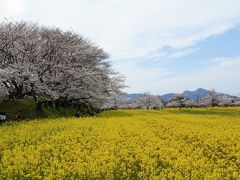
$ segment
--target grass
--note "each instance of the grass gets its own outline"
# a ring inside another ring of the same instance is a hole
[[[16,178],[21,179],[29,178],[34,179],[56,179],[60,178],[69,179],[71,178],[76,179],[240,179],[240,107],[226,108],[188,109],[179,110],[175,109],[153,110],[127,110],[107,111],[103,112],[96,117],[76,118],[59,118],[8,123],[0,127],[0,177],[3,179],[12,179]]]
[[[8,121],[9,120],[13,120],[17,119],[15,117],[19,110],[21,110],[22,113],[25,118],[28,119],[44,118],[49,117],[62,117],[66,114],[65,113],[70,116],[74,116],[75,112],[75,110],[74,109],[70,107],[65,108],[61,107],[57,108],[48,107],[50,108],[43,107],[43,112],[39,113],[38,113],[35,111],[36,107],[36,105],[32,98],[26,98],[24,99],[19,99],[12,101],[6,101],[0,100],[0,112],[6,112]]]

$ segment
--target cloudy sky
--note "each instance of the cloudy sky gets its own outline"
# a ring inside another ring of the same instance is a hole
[[[175,92],[179,93],[186,89],[194,90],[200,87],[208,89],[215,89],[219,91],[234,94],[240,93],[240,0],[137,0],[43,0],[39,1],[29,0],[0,0],[0,21],[4,21],[5,18],[12,20],[26,20],[36,22],[42,25],[54,26],[62,28],[64,30],[71,30],[81,34],[105,49],[111,56],[110,60],[114,69],[126,76],[127,92],[149,92],[155,94],[161,94],[169,92]]]

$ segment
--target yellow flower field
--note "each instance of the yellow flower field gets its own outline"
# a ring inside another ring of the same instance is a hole
[[[60,178],[71,179],[183,179],[240,179],[240,108],[209,108],[207,109],[185,109],[181,110],[175,109],[153,110],[125,110],[109,111],[101,113],[98,117],[88,118],[47,119],[5,124],[0,127],[0,178],[5,179],[22,178],[41,179],[56,179]]]

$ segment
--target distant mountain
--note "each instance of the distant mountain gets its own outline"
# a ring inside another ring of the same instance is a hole
[[[128,94],[127,97],[131,100],[135,100],[139,97],[143,96],[145,94],[141,93],[130,93],[132,94]]]
[[[205,97],[209,94],[209,90],[208,90],[201,88],[196,89],[198,90],[192,91],[186,90],[182,93],[180,94],[190,99],[195,100],[199,98],[199,99]],[[170,100],[178,94],[175,93],[166,93],[168,94],[161,95],[161,98],[166,101],[169,101]],[[141,93],[131,93],[133,94],[128,94],[128,98],[132,100],[136,100],[139,97],[143,96],[145,94]],[[228,94],[222,93],[220,93],[221,96],[226,97],[234,97]]]
[[[175,97],[177,94],[173,93],[167,93],[169,94],[165,94],[160,97],[165,101],[168,101]]]
[[[209,94],[209,90],[204,89],[202,88],[198,88],[198,89],[194,91],[190,91],[188,90],[184,91],[181,95],[182,95],[190,99],[195,100],[199,98],[199,99],[205,97]]]
[[[230,94],[220,93],[221,96],[229,98],[233,98],[237,96],[228,95]]]
[[[201,98],[205,97],[209,94],[209,90],[208,90],[201,88],[196,89],[198,90],[192,91],[187,91],[189,90],[184,91],[181,95],[182,95],[190,99],[195,100],[199,98]],[[219,95],[225,97],[229,97],[227,98],[234,97],[228,94],[223,93],[219,93]]]

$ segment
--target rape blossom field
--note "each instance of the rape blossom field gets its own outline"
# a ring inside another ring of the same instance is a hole
[[[72,179],[183,179],[240,179],[240,108],[225,108],[190,109],[136,110],[127,110],[107,111],[102,113],[96,117],[82,118],[70,118],[35,120],[3,124],[0,128],[0,178],[5,179],[18,178],[47,179],[59,178]]]

